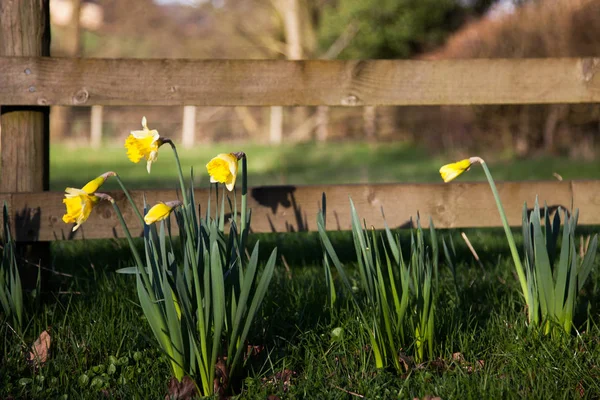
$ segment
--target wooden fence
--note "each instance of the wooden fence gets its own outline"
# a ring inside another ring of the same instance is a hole
[[[410,218],[420,214],[423,226],[428,226],[428,217],[431,216],[436,227],[445,228],[502,226],[489,186],[484,182],[478,183],[427,184],[367,184],[320,186],[276,186],[256,187],[249,190],[249,206],[252,210],[252,231],[257,232],[291,232],[316,230],[316,216],[320,205],[322,193],[327,194],[327,228],[331,230],[350,230],[350,217],[349,196],[353,200],[361,217],[372,227],[383,228],[382,209],[389,227],[409,227]],[[109,202],[101,202],[95,207],[88,221],[74,234],[70,232],[72,225],[63,224],[64,205],[62,192],[40,192],[36,193],[17,193],[0,195],[0,201],[6,201],[10,206],[17,239],[23,241],[46,241],[66,239],[125,237]],[[497,185],[506,210],[509,223],[515,226],[521,224],[521,214],[524,200],[532,207],[536,196],[554,210],[559,206],[568,209],[574,206],[580,209],[580,224],[600,225],[600,181],[574,181],[550,182],[507,182]],[[141,209],[144,193],[149,204],[177,199],[177,192],[173,190],[139,190],[131,192],[135,202]],[[110,192],[118,203],[132,232],[142,233],[142,227],[122,192]],[[209,194],[206,188],[195,192],[196,200],[204,214]],[[213,213],[215,201],[213,197]]]
[[[319,106],[519,104],[600,102],[600,59],[592,58],[419,61],[381,60],[347,61],[165,60],[48,58],[49,27],[47,23],[48,0],[25,0],[5,3],[0,9],[0,94],[2,133],[0,199],[8,202],[15,236],[21,241],[45,241],[61,239],[121,237],[122,231],[108,204],[99,204],[88,221],[75,236],[62,221],[62,193],[43,191],[48,188],[48,106],[141,105],[254,106]],[[328,195],[328,229],[346,229],[350,228],[348,196],[353,198],[362,217],[376,228],[382,227],[381,208],[390,226],[405,226],[413,215],[432,216],[434,223],[440,228],[500,226],[500,221],[487,184],[481,183],[415,184],[258,187],[250,190],[254,232],[315,230],[316,215],[323,191]],[[498,186],[512,225],[520,225],[522,202],[533,203],[537,195],[551,206],[578,207],[582,224],[600,224],[600,181],[502,183]],[[144,192],[150,202],[176,199],[175,191],[152,190],[132,193],[139,204]],[[142,231],[121,193],[112,193],[122,206],[132,230]],[[207,190],[197,190],[200,205],[206,204]]]

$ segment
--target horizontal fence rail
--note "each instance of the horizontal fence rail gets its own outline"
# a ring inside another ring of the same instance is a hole
[[[600,58],[499,59],[451,60],[422,61],[418,60],[313,60],[297,61],[275,60],[199,60],[177,59],[100,59],[33,57],[0,57],[0,105],[53,105],[76,106],[107,105],[133,105],[262,106],[296,106],[433,105],[572,103],[600,102]]]
[[[275,186],[250,188],[248,205],[252,210],[252,232],[316,231],[316,216],[320,206],[322,192],[327,194],[327,230],[350,230],[350,216],[349,197],[354,201],[361,218],[365,220],[368,227],[383,228],[382,208],[389,227],[410,227],[411,219],[419,213],[424,226],[428,226],[430,215],[437,228],[483,227],[499,227],[501,223],[488,183],[434,184],[372,184],[313,186]],[[21,241],[47,241],[67,239],[88,239],[125,237],[110,203],[103,201],[95,207],[88,221],[75,233],[71,233],[72,225],[65,225],[62,220],[65,209],[62,203],[63,194],[59,192],[0,194],[0,201],[7,201],[13,230],[16,238]],[[580,208],[579,223],[587,225],[600,225],[600,181],[564,181],[560,182],[506,182],[498,184],[498,189],[506,210],[509,223],[515,227],[521,224],[522,207],[525,201],[532,208],[537,194],[542,205],[546,202],[553,212],[559,206],[567,209]],[[144,194],[150,206],[159,201],[169,201],[177,198],[176,190],[132,190],[132,196],[141,210]],[[110,192],[118,203],[132,232],[141,236],[142,226],[121,191]],[[197,189],[195,193],[201,212],[205,213],[209,193],[208,189]]]

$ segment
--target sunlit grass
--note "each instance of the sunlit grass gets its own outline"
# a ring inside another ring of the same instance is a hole
[[[314,184],[411,182],[439,182],[438,168],[450,158],[444,155],[430,155],[424,150],[408,144],[395,142],[374,144],[343,142],[339,143],[308,143],[297,145],[272,146],[253,144],[222,144],[199,146],[192,149],[179,149],[183,170],[187,173],[192,167],[195,171],[196,185],[209,185],[205,165],[216,153],[243,150],[249,157],[249,185]],[[171,152],[161,149],[158,160],[153,166],[152,174],[147,174],[144,163],[132,164],[125,156],[125,149],[119,146],[91,149],[56,144],[51,146],[50,161],[50,189],[60,191],[76,182],[84,182],[108,170],[115,170],[126,182],[129,188],[175,188],[176,182],[171,178],[176,174]],[[564,157],[534,157],[526,159],[487,159],[498,180],[554,180],[553,172],[561,175],[563,179],[600,179],[600,161],[575,160]],[[474,181],[485,180],[482,170],[474,169],[467,179]],[[105,186],[108,190],[117,188],[116,182],[108,182]]]
[[[590,283],[584,291],[577,324],[581,335],[566,336],[560,340],[533,334],[525,325],[526,315],[513,272],[508,250],[498,238],[500,231],[466,231],[482,259],[485,272],[474,262],[457,232],[453,232],[459,260],[457,267],[458,299],[450,272],[444,265],[440,270],[440,300],[436,315],[437,322],[433,361],[411,369],[410,373],[400,375],[391,369],[376,370],[368,339],[362,336],[357,311],[343,301],[334,322],[323,306],[327,291],[320,264],[322,255],[313,235],[298,236],[261,235],[261,242],[288,243],[283,254],[291,260],[312,245],[316,248],[312,256],[305,255],[304,266],[278,267],[272,286],[259,313],[256,327],[250,331],[248,344],[261,347],[260,353],[247,359],[247,378],[232,383],[235,392],[242,398],[258,399],[273,394],[281,398],[353,398],[348,391],[370,398],[420,398],[429,395],[445,398],[581,398],[595,398],[600,396],[597,340],[600,330],[594,322],[588,328],[582,322],[589,301],[593,321],[599,321],[599,275],[594,271]],[[24,361],[22,344],[5,325],[1,325],[0,397],[43,399],[48,398],[99,398],[165,398],[169,376],[168,360],[154,349],[151,333],[138,306],[134,277],[114,274],[114,270],[132,264],[126,245],[110,240],[92,242],[57,242],[53,244],[54,268],[73,276],[54,275],[41,306],[29,307],[26,319],[29,324],[23,339],[29,345],[41,331],[50,327],[53,340],[51,358],[40,370],[34,370]],[[334,239],[337,248],[347,247],[352,254],[351,236],[338,234]],[[345,256],[351,278],[358,283],[358,272]],[[344,331],[341,337],[331,336],[332,330],[339,327]],[[288,372],[289,380],[280,377]],[[408,349],[398,349],[407,355]]]

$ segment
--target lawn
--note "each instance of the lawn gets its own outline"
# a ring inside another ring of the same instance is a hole
[[[385,143],[373,144],[343,142],[325,144],[311,143],[274,147],[254,144],[238,145],[219,145],[202,146],[191,149],[179,149],[182,166],[185,173],[192,167],[195,172],[197,187],[208,184],[205,165],[216,154],[221,152],[244,151],[248,155],[249,186],[291,184],[324,184],[406,182],[441,182],[438,172],[439,166],[454,160],[457,156],[430,155],[423,149],[404,143]],[[172,152],[161,151],[158,161],[153,164],[152,174],[148,174],[143,166],[128,162],[123,147],[110,147],[94,150],[86,148],[72,148],[62,145],[52,145],[50,156],[50,190],[62,191],[65,187],[80,184],[108,170],[114,170],[120,174],[128,187],[133,189],[148,188],[174,188],[177,184]],[[560,174],[563,179],[600,179],[600,160],[587,161],[562,157],[536,157],[519,159],[492,157],[488,161],[496,180],[555,180],[553,173]],[[480,168],[475,168],[463,180],[484,180],[484,175]],[[106,187],[112,189],[119,188],[115,181],[108,181]]]
[[[456,245],[456,283],[446,263],[441,262],[436,317],[434,356],[400,374],[391,368],[376,369],[369,340],[361,332],[361,318],[336,277],[340,300],[333,313],[325,304],[328,294],[322,267],[323,254],[317,233],[253,235],[249,245],[260,239],[263,262],[272,248],[277,246],[280,255],[270,287],[248,338],[248,347],[254,350],[236,378],[229,383],[234,398],[292,398],[371,399],[440,397],[445,398],[600,398],[600,326],[600,276],[595,269],[580,294],[575,321],[577,331],[557,337],[544,336],[526,327],[526,312],[510,254],[501,230],[495,229],[439,230],[438,235],[452,238]],[[34,297],[29,293],[24,336],[15,335],[5,322],[1,324],[0,398],[63,399],[87,398],[152,399],[165,397],[170,373],[167,357],[161,353],[139,305],[134,277],[114,273],[117,269],[133,265],[132,255],[126,243],[113,240],[53,242],[50,279]],[[244,146],[249,158],[250,185],[376,182],[410,182],[439,181],[438,169],[445,159],[402,144],[367,145],[355,144],[306,145],[295,147]],[[170,151],[162,153],[149,176],[143,166],[128,163],[120,147],[94,151],[54,146],[51,151],[51,189],[76,186],[109,169],[116,170],[130,188],[175,187]],[[496,179],[551,179],[554,171],[567,179],[599,179],[599,164],[558,158],[540,158],[531,160],[495,160],[490,164]],[[363,295],[350,232],[333,232],[330,236],[359,296]],[[217,152],[230,150],[221,145],[180,152],[184,168],[194,166],[201,185],[207,181],[204,165]],[[52,341],[50,359],[40,368],[34,368],[24,360],[24,353],[42,331],[49,328]],[[464,230],[483,262],[478,265],[459,234]],[[408,341],[398,351],[411,359],[415,344]],[[473,168],[468,179],[483,180],[480,168]],[[407,231],[401,232],[404,248],[411,242]],[[577,231],[584,235],[598,230],[588,227]],[[522,238],[517,234],[517,246],[522,252]]]

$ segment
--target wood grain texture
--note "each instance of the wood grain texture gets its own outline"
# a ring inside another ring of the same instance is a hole
[[[428,226],[429,215],[438,228],[485,227],[500,227],[501,223],[489,185],[482,183],[342,185],[328,186],[279,186],[250,188],[248,205],[252,210],[252,232],[316,231],[316,218],[323,191],[327,196],[327,230],[350,230],[350,216],[349,197],[353,200],[361,217],[368,225],[377,228],[383,228],[382,207],[389,227],[409,227],[411,219],[419,213],[424,226]],[[25,241],[123,237],[123,233],[110,203],[104,201],[95,207],[89,219],[75,234],[70,233],[72,226],[64,224],[61,219],[64,212],[62,193],[56,192],[0,194],[0,200],[6,200],[9,205],[12,225],[17,239]],[[520,226],[522,208],[525,200],[531,209],[537,195],[542,205],[545,201],[551,207],[561,206],[569,209],[573,206],[580,209],[580,225],[600,225],[600,181],[564,181],[560,182],[507,182],[497,184],[511,226]],[[133,198],[141,208],[144,193],[149,204],[177,199],[177,193],[171,190],[132,191]],[[119,205],[133,234],[141,235],[142,226],[121,192],[110,192]],[[197,202],[204,214],[209,194],[207,189],[198,189],[195,193]]]
[[[438,105],[564,103],[600,102],[600,59],[594,58],[437,60],[433,61],[409,60],[313,60],[307,61],[259,60],[115,59],[33,58],[0,57],[0,104],[27,105],[62,105],[71,106],[116,105],[283,106]]]
[[[40,191],[48,189],[49,156],[48,151],[48,107],[5,107],[14,103],[0,101],[2,108],[0,117],[1,139],[1,163],[0,192]],[[0,2],[0,56],[48,56],[50,35],[49,26],[49,0],[8,0]]]

